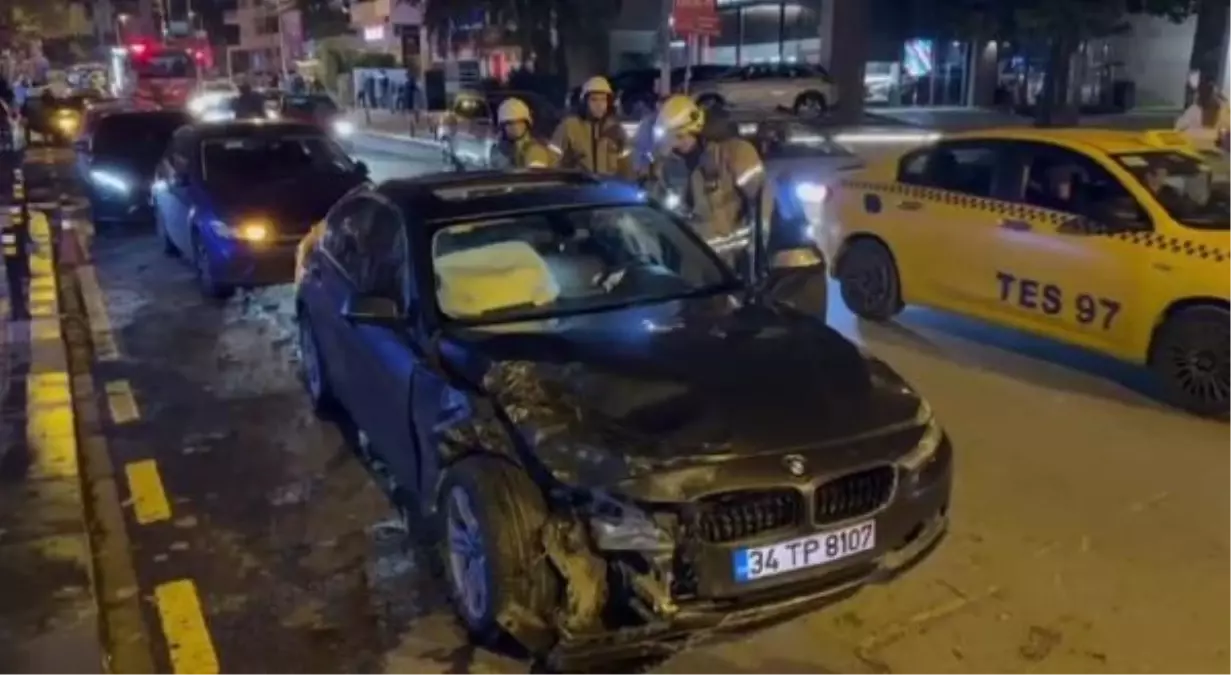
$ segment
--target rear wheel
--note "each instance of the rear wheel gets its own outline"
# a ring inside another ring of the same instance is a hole
[[[1201,306],[1182,310],[1167,318],[1157,331],[1151,350],[1150,366],[1161,385],[1164,397],[1170,404],[1205,417],[1226,418],[1231,410],[1231,384],[1229,376],[1231,329],[1229,325],[1231,318],[1227,309],[1213,306]]]
[[[825,98],[821,93],[814,91],[808,91],[799,95],[794,103],[793,108],[794,114],[798,116],[812,118],[824,116],[828,110],[828,104]]]
[[[887,320],[902,310],[900,279],[895,260],[889,250],[879,241],[872,239],[860,239],[851,243],[838,261],[836,275],[839,282],[843,301],[852,312],[861,318],[877,321]]]
[[[523,608],[549,620],[558,600],[559,583],[543,549],[541,532],[547,520],[547,511],[541,492],[519,468],[503,460],[485,457],[473,457],[462,460],[448,469],[439,497],[444,526],[442,558],[457,612],[468,631],[480,640],[491,641],[501,634],[497,618],[510,609]]]
[[[330,385],[326,367],[319,348],[311,321],[306,311],[301,307],[297,314],[298,332],[298,343],[300,355],[300,372],[314,413],[324,418],[336,408],[336,401]]]

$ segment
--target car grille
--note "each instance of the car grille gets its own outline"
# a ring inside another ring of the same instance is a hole
[[[798,525],[801,520],[803,500],[799,492],[789,489],[731,492],[705,498],[702,502],[696,530],[702,540],[711,543],[722,543],[735,541],[779,529]]]
[[[871,513],[887,503],[891,496],[896,476],[896,470],[890,466],[882,466],[842,476],[822,485],[816,490],[814,501],[814,516],[816,524],[821,525],[837,522]]]

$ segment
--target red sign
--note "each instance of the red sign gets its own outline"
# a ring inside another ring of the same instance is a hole
[[[672,29],[678,35],[686,35],[716,37],[721,36],[721,25],[716,6],[715,0],[674,0],[672,16]]]

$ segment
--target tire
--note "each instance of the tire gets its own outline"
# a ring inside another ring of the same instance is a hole
[[[299,371],[313,411],[319,418],[329,418],[338,408],[337,400],[333,392],[327,367],[321,355],[310,317],[302,305],[297,312],[297,334],[300,357]]]
[[[181,253],[170,237],[166,229],[164,220],[159,209],[155,208],[153,215],[157,236],[161,239],[163,255],[171,258],[180,257]]]
[[[716,94],[703,94],[697,98],[696,102],[699,107],[708,110],[726,108],[726,101],[720,96]]]
[[[441,557],[456,611],[463,625],[478,642],[488,644],[498,641],[503,634],[497,620],[507,610],[517,607],[525,608],[550,622],[559,598],[560,583],[543,550],[541,532],[547,520],[547,511],[541,492],[521,469],[502,459],[478,456],[462,459],[447,470],[438,499],[442,524]]]
[[[892,254],[880,241],[872,239],[860,239],[850,243],[837,262],[836,276],[839,282],[843,301],[852,312],[862,318],[874,321],[885,321],[900,312],[903,307],[899,272]]]
[[[819,92],[813,91],[806,91],[799,95],[793,105],[793,111],[796,116],[802,117],[808,111],[815,111],[815,116],[820,117],[826,114],[829,109],[827,101],[824,95]]]
[[[1149,365],[1160,386],[1163,399],[1170,404],[1200,416],[1227,420],[1231,406],[1231,385],[1229,381],[1229,339],[1231,315],[1226,308],[1211,306],[1198,306],[1182,310],[1167,318],[1157,329],[1151,346]]]
[[[194,231],[192,239],[193,246],[192,261],[198,284],[202,292],[207,298],[220,300],[230,297],[234,292],[234,287],[218,282],[214,277],[210,268],[208,252],[199,234]]]

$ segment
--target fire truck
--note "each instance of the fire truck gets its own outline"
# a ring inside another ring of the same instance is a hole
[[[212,69],[212,53],[204,38],[187,37],[167,40],[135,39],[122,46],[111,49],[111,92],[118,98],[127,98],[167,107],[183,107],[205,73]]]

